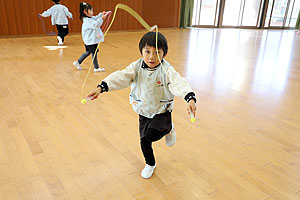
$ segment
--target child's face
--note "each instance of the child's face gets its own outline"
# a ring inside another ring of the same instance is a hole
[[[145,46],[142,50],[142,55],[145,63],[151,68],[153,68],[159,64],[160,62],[157,56],[156,49],[155,47],[147,46]],[[163,56],[164,53],[162,49],[158,49],[159,58],[161,59],[165,56]]]
[[[84,14],[89,17],[92,17],[93,15],[93,9],[87,9],[89,10],[84,10]]]

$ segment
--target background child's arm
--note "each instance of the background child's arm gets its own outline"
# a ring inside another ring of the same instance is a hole
[[[104,14],[100,13],[96,16],[91,17],[97,21],[93,21],[91,24],[91,26],[95,28],[99,28],[103,23],[102,15]]]
[[[70,19],[73,18],[71,11],[70,13],[67,7],[64,7],[64,11],[67,17],[68,16]]]
[[[102,17],[104,15],[105,11],[101,12],[97,15],[93,17],[97,18],[95,19],[98,19]]]
[[[41,14],[39,15],[43,17],[48,17],[52,15],[52,9],[50,8],[46,11],[45,11]]]

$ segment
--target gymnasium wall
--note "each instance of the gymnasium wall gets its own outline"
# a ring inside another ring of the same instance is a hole
[[[41,13],[54,5],[51,0],[0,0],[0,36],[9,36],[32,35],[44,34],[41,20],[37,17],[38,13]],[[180,3],[180,0],[83,0],[92,5],[94,9],[94,14],[100,13],[98,11],[109,10],[114,11],[116,4],[121,3],[126,4],[142,16],[142,17],[150,26],[156,24],[161,28],[178,27]],[[133,17],[122,10],[118,10],[118,12],[115,21],[110,30],[133,30],[144,29]],[[73,15],[74,20],[69,23],[71,33],[80,33],[81,29],[81,22],[79,19],[79,6],[80,0],[61,0],[61,3],[66,6]],[[50,17],[43,19],[45,23],[46,31],[56,31],[56,27],[51,25]]]

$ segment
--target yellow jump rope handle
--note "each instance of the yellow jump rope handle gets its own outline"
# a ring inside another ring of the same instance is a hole
[[[90,99],[91,101],[91,97],[87,97],[87,98],[81,100],[81,103],[84,104],[88,102]]]
[[[190,119],[193,124],[195,121],[196,121],[194,116],[191,110],[190,112]]]

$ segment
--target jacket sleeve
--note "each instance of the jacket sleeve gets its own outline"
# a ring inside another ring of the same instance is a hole
[[[175,71],[175,69],[171,66],[169,66],[167,72],[169,80],[170,81],[169,88],[173,95],[178,96],[187,100],[186,97],[190,95],[191,93],[194,94],[193,90],[192,89],[186,80],[182,77],[181,77],[179,73]]]
[[[96,19],[102,18],[103,13],[101,11],[98,15],[94,16]]]
[[[73,17],[71,11],[70,13],[67,7],[64,7],[64,11],[66,15],[70,18],[72,18]]]
[[[136,74],[136,71],[132,63],[129,66],[122,70],[119,70],[114,72],[105,78],[103,81],[104,82],[107,84],[108,90],[109,91],[119,90],[125,88],[129,87],[135,78]]]
[[[44,17],[48,17],[52,15],[52,9],[51,8],[53,7],[49,8],[46,12],[45,10],[41,15]]]
[[[103,23],[102,17],[102,13],[100,13],[96,16],[91,17],[96,21],[93,21],[91,24],[91,26],[94,28],[99,28]]]

